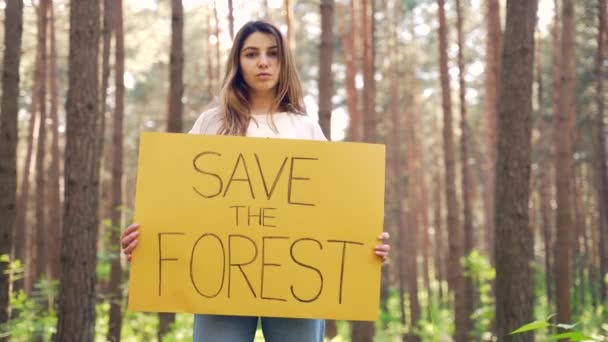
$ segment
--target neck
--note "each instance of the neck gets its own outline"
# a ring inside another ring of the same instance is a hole
[[[274,92],[271,91],[263,93],[251,93],[250,100],[250,114],[272,114],[273,110],[273,105],[275,100],[275,96]]]

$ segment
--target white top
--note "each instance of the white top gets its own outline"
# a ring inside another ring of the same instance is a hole
[[[281,112],[270,115],[263,114],[259,115],[254,115],[245,134],[249,137],[277,138],[312,140],[327,141],[318,123],[307,115],[297,114],[286,112]],[[214,108],[203,112],[198,118],[189,132],[191,134],[203,134],[214,135],[218,134],[221,124],[222,117],[218,109]],[[272,121],[273,120],[277,131],[273,130]]]

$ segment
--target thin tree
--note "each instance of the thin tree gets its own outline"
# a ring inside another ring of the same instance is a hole
[[[295,37],[295,25],[293,9],[293,5],[294,0],[284,0],[285,14],[285,21],[287,28],[287,34],[286,32],[288,46],[295,55],[296,44]]]
[[[486,239],[488,254],[493,257],[494,235],[494,204],[495,182],[496,144],[497,96],[500,73],[500,63],[501,43],[502,37],[500,23],[500,4],[499,0],[486,0],[486,66],[484,74],[485,76],[485,100],[484,105],[486,152],[484,166],[485,171],[484,198],[485,225]]]
[[[544,113],[544,94],[545,90],[542,69],[542,51],[541,46],[542,40],[538,40],[537,44],[536,65],[538,114],[538,123],[537,127],[539,134],[539,147],[540,157],[538,193],[539,198],[540,222],[542,232],[544,249],[545,273],[545,286],[547,297],[547,301],[551,303],[553,299],[552,282],[551,273],[552,275],[551,241],[552,233],[550,217],[551,216],[550,199],[550,174],[551,170],[550,163],[551,134]]]
[[[414,116],[414,108],[416,107],[414,101],[415,82],[414,73],[408,73],[407,80],[408,87],[405,94],[406,102],[409,108],[404,111],[404,142],[406,145],[406,170],[408,177],[408,183],[406,193],[408,199],[407,204],[407,210],[405,214],[405,225],[402,230],[405,234],[402,237],[402,244],[408,254],[404,253],[401,261],[406,272],[406,277],[408,293],[410,313],[410,327],[409,332],[406,338],[408,342],[415,342],[420,341],[420,337],[415,334],[414,332],[420,318],[420,304],[418,296],[418,278],[417,261],[420,226],[419,213],[420,209],[420,194],[419,181],[420,183],[419,163],[417,159],[417,142],[415,130],[416,124]]]
[[[600,256],[600,275],[608,274],[608,171],[606,163],[606,159],[604,113],[604,87],[603,80],[604,76],[603,67],[605,58],[604,53],[606,29],[606,0],[599,0],[599,24],[597,40],[596,71],[597,82],[596,83],[596,103],[597,107],[596,128],[596,158],[596,172],[598,199],[599,225],[600,237],[598,243],[598,248]],[[599,277],[600,287],[600,299],[602,303],[606,303],[607,295],[606,284],[602,276]]]
[[[469,162],[470,155],[469,150],[469,142],[467,118],[465,68],[464,56],[463,11],[461,0],[456,0],[457,24],[458,64],[459,74],[460,123],[461,135],[460,145],[461,151],[461,175],[463,212],[464,255],[466,258],[473,249],[473,222],[471,203],[472,189]],[[472,278],[469,276],[465,277],[464,300],[464,308],[466,324],[465,329],[467,336],[473,327],[471,317],[474,310],[474,292]]]
[[[356,29],[356,15],[355,0],[350,0],[350,16],[346,19],[340,20],[341,40],[342,44],[346,71],[345,73],[346,102],[349,115],[349,121],[348,136],[350,141],[361,141],[361,116],[359,108],[359,99],[355,81],[357,72],[356,67],[356,58],[357,60],[355,35]],[[345,15],[339,15],[340,18],[345,18]],[[338,9],[342,9],[342,5],[339,5]]]
[[[172,13],[170,65],[169,76],[170,83],[169,87],[167,125],[167,132],[174,132],[181,133],[183,129],[183,105],[182,101],[183,91],[184,48],[183,44],[184,26],[184,20],[183,5],[181,0],[172,0]],[[175,313],[161,313],[159,316],[158,340],[162,342],[162,337],[168,332],[170,325],[175,319]]]
[[[207,62],[206,61],[207,69],[207,74],[205,77],[207,88],[207,92],[209,99],[213,98],[214,90],[215,89],[220,87],[215,85],[215,73],[213,69],[214,62],[212,45],[210,39],[210,38],[213,33],[212,25],[211,22],[212,10],[207,2],[207,7],[205,12],[206,26],[206,33],[203,38],[205,43],[203,45],[205,50]]]
[[[68,63],[69,79],[66,107],[67,124],[66,129],[65,196],[61,258],[61,272],[59,294],[57,341],[92,341],[94,336],[96,293],[96,253],[98,218],[98,190],[100,159],[98,144],[100,131],[98,59],[100,31],[100,5],[98,0],[76,0],[70,2],[70,42]]]
[[[47,89],[46,84],[47,74],[47,25],[49,0],[40,0],[38,8],[38,19],[37,48],[40,54],[39,59],[40,67],[36,71],[38,79],[38,87],[36,90],[38,93],[40,126],[39,124],[38,128],[36,154],[35,163],[36,167],[35,174],[36,186],[35,207],[36,227],[34,231],[33,237],[35,241],[35,258],[34,265],[33,280],[36,281],[46,273],[48,257],[46,239],[47,233],[46,210],[45,212],[46,187],[45,183],[46,179],[45,165],[46,159],[46,137],[47,131],[46,127],[47,115]]]
[[[456,196],[455,173],[455,161],[451,98],[450,81],[448,70],[447,41],[447,27],[445,15],[444,0],[438,0],[439,32],[439,40],[440,72],[442,95],[444,160],[445,176],[445,184],[447,207],[447,217],[449,244],[449,258],[450,262],[448,278],[448,283],[454,294],[454,301],[455,341],[460,342],[467,341],[467,322],[464,297],[465,293],[463,272],[460,260],[463,255],[463,238],[460,226],[458,204]]]
[[[2,94],[0,106],[0,174],[0,225],[0,256],[9,256],[12,251],[14,225],[16,218],[17,162],[16,158],[18,135],[18,114],[19,84],[20,78],[19,74],[23,25],[23,0],[9,0],[5,3],[3,68],[2,79]],[[0,260],[0,326],[9,320],[9,295],[11,286],[9,276],[6,271],[8,263],[4,260]]]
[[[331,101],[333,93],[333,75],[332,71],[333,53],[333,36],[334,4],[334,0],[322,0],[320,4],[321,22],[321,40],[320,49],[319,78],[318,86],[319,88],[319,123],[326,138],[331,141],[331,119],[332,105]],[[337,334],[336,320],[326,320],[326,336],[330,339],[334,338]]]
[[[215,84],[220,85],[222,81],[221,76],[221,66],[222,64],[220,55],[221,53],[221,47],[219,34],[219,21],[217,9],[217,5],[216,0],[213,1],[214,27],[214,35],[216,38],[216,60],[215,79],[216,77]]]
[[[364,56],[363,61],[363,77],[364,81],[363,100],[364,125],[363,130],[363,140],[367,142],[376,142],[376,130],[375,99],[374,60],[374,0],[363,0],[361,9],[362,21],[362,29]],[[373,322],[356,321],[352,323],[351,330],[351,335],[354,342],[358,342],[371,341],[375,333]],[[382,277],[384,280],[386,270],[384,268]]]
[[[333,87],[333,75],[332,71],[333,53],[333,34],[334,0],[322,0],[320,4],[321,20],[321,38],[320,49],[319,78],[318,86],[319,88],[319,123],[327,139],[331,141],[331,119]]]
[[[572,250],[572,238],[571,231],[574,226],[573,212],[574,206],[572,194],[573,190],[573,148],[575,113],[574,56],[574,9],[572,0],[563,0],[562,5],[561,58],[561,75],[559,85],[559,108],[555,118],[555,139],[556,157],[555,161],[556,211],[556,246],[555,250],[557,319],[559,323],[570,323],[571,316],[570,297]]]
[[[554,0],[554,13],[553,26],[551,31],[552,41],[551,51],[552,55],[552,102],[553,120],[552,124],[553,132],[549,145],[549,151],[551,158],[555,159],[555,144],[557,132],[555,128],[556,123],[556,119],[560,110],[560,80],[562,71],[561,68],[561,33],[560,29],[561,18],[559,0]],[[555,282],[556,273],[555,258],[552,258],[552,268],[547,271],[547,276],[553,283],[550,290],[553,299],[556,295],[556,280]],[[554,225],[548,241],[551,248],[549,252],[554,253],[556,233],[556,225]],[[550,180],[555,185],[555,171],[553,166]],[[555,192],[552,185],[549,195],[555,197]]]
[[[37,45],[35,55],[30,107],[30,116],[28,134],[28,140],[25,161],[23,164],[22,178],[17,203],[17,215],[15,227],[15,253],[14,257],[21,260],[24,265],[23,284],[19,280],[16,284],[17,289],[23,287],[27,293],[30,293],[33,285],[36,270],[35,259],[35,246],[32,248],[35,225],[28,223],[29,198],[31,183],[32,165],[37,134],[40,123],[38,116],[38,109],[40,104],[38,100],[39,94],[40,73],[38,70],[42,67],[40,62],[41,58],[41,51]],[[39,25],[39,17],[37,17],[37,25]]]
[[[113,30],[115,34],[115,70],[114,74],[115,82],[115,103],[112,133],[112,178],[110,208],[110,217],[112,224],[110,236],[110,241],[118,241],[120,237],[120,227],[122,227],[122,205],[123,201],[122,190],[123,167],[124,125],[124,103],[125,91],[124,78],[125,62],[123,18],[123,5],[122,0],[116,0],[112,9],[114,13],[113,20]],[[120,341],[121,337],[122,317],[122,291],[121,286],[122,270],[120,256],[112,260],[111,267],[109,289],[111,301],[110,303],[108,341]]]
[[[532,90],[534,59],[534,36],[537,8],[537,0],[508,0],[507,4],[506,21],[500,81],[498,111],[498,144],[496,169],[495,220],[496,233],[495,238],[496,288],[496,324],[499,341],[534,341],[533,334],[508,335],[511,331],[533,320],[533,307],[534,297],[532,265],[533,261],[533,232],[530,226],[528,204],[530,194]]]
[[[234,9],[232,5],[232,0],[228,0],[228,31],[230,34],[230,39],[234,39],[234,15],[233,13]]]
[[[61,157],[59,147],[59,123],[58,106],[59,86],[58,82],[57,55],[55,24],[55,20],[53,4],[49,4],[49,20],[48,20],[50,44],[48,69],[49,79],[49,83],[50,109],[49,114],[51,121],[51,157],[48,174],[48,203],[49,207],[48,220],[48,225],[49,235],[56,237],[48,241],[49,259],[50,268],[49,273],[51,279],[58,279],[60,271],[60,247],[61,225],[61,204],[62,202],[60,190],[60,169]]]

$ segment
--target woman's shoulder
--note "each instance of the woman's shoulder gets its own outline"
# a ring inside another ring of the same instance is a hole
[[[285,115],[288,115],[294,123],[295,126],[299,132],[298,135],[305,139],[318,140],[325,141],[327,140],[321,129],[317,120],[309,115],[304,113],[285,112]]]
[[[189,132],[191,134],[216,134],[221,126],[222,119],[221,112],[218,106],[214,106],[205,110],[199,115],[192,128]]]

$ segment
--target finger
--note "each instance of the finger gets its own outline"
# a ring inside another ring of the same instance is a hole
[[[126,255],[130,255],[136,246],[139,240],[135,239],[125,248],[124,247],[124,252]]]
[[[375,251],[375,254],[379,256],[384,257],[388,256],[388,252],[384,251]]]
[[[390,251],[391,247],[391,246],[387,244],[382,244],[384,245],[377,245],[375,248],[376,251],[386,251],[386,252]]]
[[[123,249],[130,245],[131,242],[139,236],[139,232],[137,231],[135,231],[130,234],[124,237],[121,241],[121,245]]]
[[[387,232],[382,232],[378,238],[380,240],[385,240],[390,238],[390,234]]]
[[[127,255],[127,260],[130,262],[132,258],[132,255],[130,254]]]
[[[127,235],[128,235],[134,231],[135,231],[141,226],[137,223],[133,223],[125,229],[121,235],[124,237]]]

